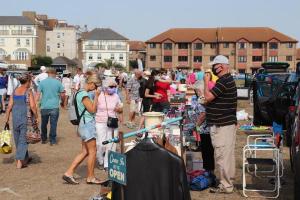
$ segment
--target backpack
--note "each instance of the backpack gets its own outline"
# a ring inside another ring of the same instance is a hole
[[[70,122],[74,125],[79,125],[80,121],[82,117],[86,111],[87,109],[85,108],[83,112],[79,115],[77,102],[76,99],[77,96],[79,92],[82,92],[80,91],[79,91],[75,93],[71,96],[71,102],[72,102],[68,110],[69,118]]]

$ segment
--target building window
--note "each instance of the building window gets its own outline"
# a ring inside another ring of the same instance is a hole
[[[202,56],[194,56],[194,62],[197,63],[201,63],[202,61]]]
[[[60,33],[57,33],[57,38],[60,38]]]
[[[172,56],[164,56],[164,62],[172,62]]]
[[[229,48],[229,43],[223,43],[223,48]]]
[[[150,56],[150,61],[156,61],[156,56]]]
[[[111,60],[114,60],[115,59],[115,55],[112,53],[110,57]]]
[[[293,57],[291,56],[286,56],[286,61],[292,61],[293,59]]]
[[[262,56],[252,56],[252,61],[255,62],[262,62]]]
[[[187,62],[188,60],[188,56],[178,56],[178,61],[181,62]]]
[[[64,36],[64,33],[62,33],[62,36]]]
[[[278,56],[270,56],[269,59],[270,62],[277,62],[278,60]]]
[[[17,51],[16,53],[15,51],[15,56],[16,60],[27,60],[28,58],[28,53],[24,51]]]
[[[47,41],[50,41],[50,38],[47,38]]]
[[[28,33],[32,32],[32,28],[29,26],[27,27],[26,28],[26,32]]]
[[[167,50],[171,50],[172,48],[172,43],[164,43],[164,49]]]
[[[154,48],[152,49],[156,48],[156,43],[151,43],[149,44],[150,48]]]
[[[62,43],[62,47],[64,47],[64,43]]]
[[[16,39],[16,45],[19,46],[21,45],[20,39]]]
[[[26,45],[29,46],[30,44],[30,40],[28,39],[26,39]]]
[[[241,49],[245,49],[246,47],[246,43],[242,42],[240,43],[238,43],[238,48]]]
[[[93,55],[91,54],[89,54],[89,60],[93,60]]]
[[[262,43],[256,42],[252,44],[252,49],[262,49],[263,45]]]
[[[47,45],[47,52],[50,52],[50,47],[51,46]]]
[[[119,60],[124,60],[123,54],[119,54]]]
[[[287,43],[286,46],[288,48],[293,48],[293,43]]]
[[[6,52],[2,49],[0,49],[0,58],[6,55]]]
[[[57,43],[57,48],[60,48],[60,43]]]
[[[195,43],[194,46],[194,50],[201,50],[203,47],[202,43]]]
[[[4,38],[0,38],[0,46],[4,46],[5,44],[5,39]]]
[[[211,43],[210,46],[211,49],[216,49],[217,45],[216,43]]]
[[[188,43],[178,43],[178,49],[188,49]]]
[[[97,57],[98,60],[101,60],[102,59],[101,54],[98,54]]]
[[[238,61],[239,63],[243,63],[247,62],[247,57],[245,56],[238,56]]]
[[[215,57],[216,56],[210,56],[210,61],[213,61]]]
[[[278,49],[278,43],[273,43],[275,42],[271,43],[270,42],[269,47],[271,49]]]

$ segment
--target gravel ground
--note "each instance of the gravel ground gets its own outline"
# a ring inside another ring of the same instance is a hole
[[[0,154],[0,200],[62,200],[87,200],[91,197],[99,193],[101,187],[85,184],[86,170],[86,164],[84,163],[77,169],[76,176],[80,179],[80,184],[76,186],[65,184],[61,177],[75,156],[80,150],[80,140],[77,136],[76,131],[69,121],[65,110],[61,110],[61,113],[58,126],[58,146],[51,146],[48,144],[40,144],[30,145],[29,149],[30,153],[33,158],[33,163],[28,167],[18,171],[15,166],[14,153],[7,155]],[[227,195],[220,195],[210,194],[208,190],[197,192],[191,192],[193,200],[204,199],[244,199],[241,195],[242,148],[246,140],[246,135],[239,131],[237,135],[236,155],[237,161],[236,168],[237,172],[236,177],[236,190],[233,194]],[[293,176],[290,170],[288,149],[284,147],[284,157],[285,173],[283,178],[286,183],[282,186],[280,198],[285,200],[289,199],[293,199]],[[239,109],[245,109],[251,114],[251,107],[248,102],[239,102]],[[106,175],[103,171],[96,169],[96,176],[104,179]],[[4,117],[2,114],[0,121],[1,126],[4,126]],[[121,129],[124,131],[129,131],[124,128]],[[265,183],[260,184],[265,186]],[[263,198],[255,198],[258,199],[265,199]]]

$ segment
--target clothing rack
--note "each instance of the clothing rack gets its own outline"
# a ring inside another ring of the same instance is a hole
[[[153,129],[160,128],[169,124],[180,121],[184,118],[182,117],[176,117],[178,118],[169,119],[159,124],[153,125],[140,130],[127,133],[123,135],[123,139],[130,138],[128,137],[136,136],[138,134],[144,134],[149,131]],[[113,142],[116,143],[120,142],[120,138],[119,136],[102,142],[103,145],[105,145]]]

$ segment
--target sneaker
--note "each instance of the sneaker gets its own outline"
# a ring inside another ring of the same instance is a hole
[[[46,141],[42,141],[42,144],[46,144],[48,142]]]
[[[230,194],[233,193],[234,189],[233,187],[231,188],[225,188],[221,185],[217,186],[219,187],[214,188],[210,188],[210,193],[226,194]]]

